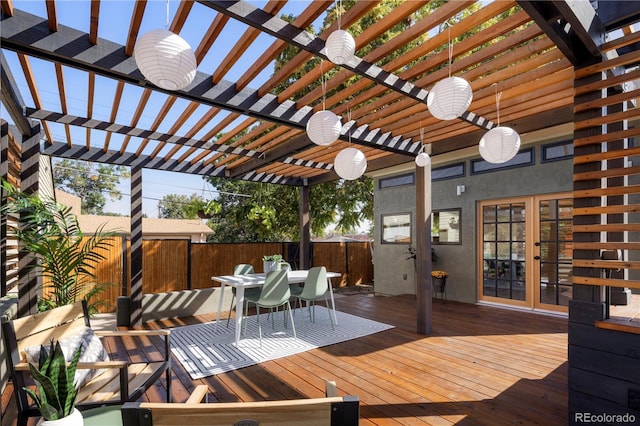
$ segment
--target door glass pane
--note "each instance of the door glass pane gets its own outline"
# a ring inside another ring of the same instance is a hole
[[[496,206],[486,206],[484,207],[483,208],[483,222],[486,223],[494,223],[496,220]]]
[[[524,222],[525,220],[525,204],[523,203],[519,203],[517,204],[513,204],[512,207],[512,221],[515,222]]]
[[[497,208],[497,221],[500,222],[509,222],[511,217],[511,210],[510,205],[506,204],[508,205],[498,205]]]
[[[483,296],[487,296],[513,300],[526,300],[525,263],[526,256],[525,249],[525,239],[526,233],[524,203],[513,203],[487,206],[483,206],[483,287],[482,292]]]
[[[567,306],[572,294],[571,276],[573,251],[572,232],[572,199],[545,200],[539,204],[540,220],[539,224],[540,232],[540,275],[539,290],[540,294],[539,303],[548,305]]]
[[[512,234],[511,239],[513,240],[520,241],[524,241],[525,237],[525,230],[526,228],[525,223],[515,223],[513,224],[512,225]]]

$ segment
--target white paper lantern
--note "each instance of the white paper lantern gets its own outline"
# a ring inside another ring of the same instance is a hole
[[[427,98],[427,105],[430,112],[433,116],[441,120],[452,120],[462,115],[469,107],[473,99],[473,93],[470,85],[465,79],[458,77],[448,77],[438,82],[430,91]]]
[[[322,110],[313,114],[306,124],[306,131],[308,136],[312,142],[318,145],[325,146],[329,145],[334,142],[339,138],[342,127],[341,118],[329,110]]]
[[[425,167],[430,164],[431,158],[430,160],[430,156],[427,153],[423,152],[416,156],[415,161],[416,165],[420,167]]]
[[[134,57],[138,67],[146,79],[161,88],[168,90],[179,90],[189,86],[195,78],[197,66],[196,58],[189,44],[177,34],[163,29],[158,29],[148,32],[139,38],[135,46]]]
[[[508,161],[516,155],[520,146],[520,138],[518,133],[511,128],[498,126],[488,131],[481,139],[479,143],[479,150],[483,159],[491,163],[503,163]]]
[[[367,164],[365,155],[358,149],[351,147],[347,147],[339,152],[336,157],[334,163],[334,168],[337,174],[342,178],[346,180],[355,180],[362,176],[366,170]]]
[[[355,53],[355,41],[351,34],[344,30],[336,30],[330,34],[326,41],[325,47],[328,59],[334,64],[341,65],[347,62]]]

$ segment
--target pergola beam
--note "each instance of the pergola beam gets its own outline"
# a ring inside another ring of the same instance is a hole
[[[167,160],[157,157],[152,158],[146,155],[136,156],[131,153],[122,153],[110,150],[106,152],[100,148],[87,148],[83,146],[75,146],[69,147],[66,143],[54,142],[40,150],[42,154],[56,157],[108,164],[175,172],[214,177],[225,177],[225,167],[217,168],[213,164],[205,166],[200,162],[193,164],[188,161]],[[251,172],[244,175],[240,179],[255,182],[284,184],[298,186],[303,183],[301,179],[266,173]]]
[[[593,6],[587,1],[576,1],[560,0],[554,1],[518,0],[518,4],[533,18],[540,27],[553,41],[574,66],[583,65],[601,61],[600,47],[605,41],[605,28]]]
[[[325,52],[325,41],[292,24],[291,24],[256,7],[243,0],[232,1],[214,0],[198,0],[198,2],[248,25],[326,60],[329,60]],[[340,66],[360,76],[421,103],[426,104],[428,91],[422,88],[354,55],[348,62]],[[497,125],[494,122],[468,111],[462,114],[459,118],[488,131]]]
[[[47,20],[31,14],[16,10],[13,17],[4,16],[0,27],[2,47],[29,55],[60,63],[89,72],[140,86],[152,86],[142,75],[136,65],[134,58],[126,55],[124,46],[103,39],[96,45],[91,44],[86,33],[60,25],[57,32],[51,34],[47,25]],[[305,106],[298,108],[295,102],[287,100],[279,104],[276,96],[269,94],[261,97],[256,90],[246,88],[240,91],[236,89],[235,83],[227,81],[214,84],[208,74],[198,72],[193,83],[185,90],[169,91],[153,86],[154,90],[178,97],[294,128],[304,130],[307,122],[314,112],[311,107]],[[393,138],[381,133],[378,129],[371,129],[361,126],[358,133],[351,136],[351,143],[387,151],[412,156],[416,155],[420,148],[420,142],[414,142],[409,138]],[[344,134],[339,138],[346,142],[350,139]]]

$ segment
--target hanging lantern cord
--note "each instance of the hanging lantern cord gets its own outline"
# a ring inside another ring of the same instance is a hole
[[[351,113],[349,99],[347,102],[347,115],[348,123],[351,123]],[[350,124],[348,132],[348,143],[351,144],[351,135],[353,124]]]
[[[338,8],[337,12],[337,16],[338,30],[342,29],[341,28],[341,24],[342,6],[342,0],[339,0],[336,5]]]
[[[424,152],[424,141],[423,143],[424,130],[420,122],[420,136],[421,146],[419,154]]]
[[[451,35],[450,33],[451,27],[447,21],[446,24],[448,28],[448,44],[449,64],[449,75],[447,76],[451,77],[452,67],[453,48],[453,44],[451,41]]]
[[[322,104],[323,110],[326,110],[326,84],[325,77],[323,69],[323,60],[321,59],[320,67],[321,75],[321,85],[323,97],[322,98]]]
[[[168,29],[169,27],[169,17],[170,11],[169,4],[169,0],[167,0],[166,5],[166,16],[165,25],[165,29]]]
[[[500,125],[500,99],[502,95],[502,92],[498,92],[497,87],[497,83],[493,83],[494,87],[495,85],[496,96],[497,116],[497,123],[499,127]]]

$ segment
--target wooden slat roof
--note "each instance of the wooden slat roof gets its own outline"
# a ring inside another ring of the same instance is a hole
[[[173,92],[157,88],[143,78],[132,56],[136,40],[142,33],[163,26],[165,5],[158,2],[73,2],[48,0],[38,9],[35,1],[3,1],[1,31],[3,72],[16,81],[27,117],[42,122],[44,153],[56,156],[198,174],[295,185],[313,184],[338,178],[333,171],[334,156],[351,142],[365,152],[371,171],[412,160],[421,149],[420,130],[434,155],[476,145],[484,132],[497,124],[496,91],[501,91],[500,122],[523,133],[573,121],[573,64],[530,15],[544,15],[528,2],[502,1],[487,2],[461,1],[445,2],[428,13],[415,13],[429,2],[399,2],[360,34],[352,30],[357,44],[356,58],[339,68],[324,58],[324,39],[339,26],[336,22],[317,37],[305,31],[310,25],[320,26],[326,11],[336,4],[331,1],[218,1],[174,2],[168,28],[189,40],[199,63],[195,82],[185,89]],[[430,114],[426,105],[427,91],[450,73],[468,79],[475,95],[469,110],[459,119],[441,122]],[[326,107],[342,117],[344,125],[340,140],[328,147],[314,146],[305,134],[306,122],[322,105],[321,75],[326,75]],[[342,13],[341,28],[347,29],[378,5],[380,1],[359,1]],[[407,30],[380,44],[378,37],[400,21],[413,22]],[[299,53],[275,72],[273,61],[291,44]],[[451,70],[447,67],[449,38],[454,40]],[[290,23],[278,17],[289,12],[299,16]],[[115,35],[113,18],[123,30]],[[293,72],[299,73],[297,81],[290,79]]]

